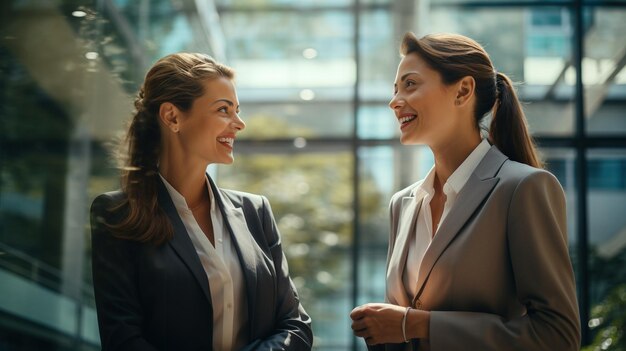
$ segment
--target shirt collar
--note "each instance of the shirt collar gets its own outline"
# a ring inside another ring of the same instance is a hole
[[[417,200],[429,195],[433,196],[432,195],[434,192],[434,187],[435,169],[434,165],[433,165],[422,182],[413,190],[413,195]]]
[[[159,175],[167,190],[177,210],[190,210],[185,198],[159,173]],[[213,195],[210,184],[207,178],[205,177],[206,184],[210,198],[211,208],[212,212],[215,208]]]
[[[491,147],[487,139],[483,139],[479,144],[453,173],[444,185],[443,189],[445,194],[448,196],[458,194],[469,179],[470,176]],[[435,170],[434,164],[422,182],[413,190],[412,195],[418,200],[434,193],[434,184]]]
[[[467,182],[469,178],[491,147],[487,139],[483,139],[479,144],[453,173],[448,179],[444,187],[444,192],[447,195],[452,192],[457,195]]]

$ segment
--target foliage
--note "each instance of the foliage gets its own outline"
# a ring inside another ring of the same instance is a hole
[[[613,351],[626,350],[626,338],[624,334],[626,330],[626,284],[622,284],[613,288],[602,302],[593,307],[592,312],[592,318],[589,324],[592,329],[597,328],[593,342],[588,346],[582,349],[584,351],[598,351],[602,350]]]

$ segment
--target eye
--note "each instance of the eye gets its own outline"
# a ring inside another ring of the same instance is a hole
[[[223,106],[219,108],[218,111],[218,112],[227,113],[228,113],[228,108],[227,106]]]
[[[413,86],[417,84],[415,82],[411,80],[407,80],[406,82],[405,80],[405,87],[408,87],[406,88]]]

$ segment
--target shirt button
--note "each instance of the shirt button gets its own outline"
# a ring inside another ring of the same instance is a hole
[[[222,242],[222,238],[218,238],[218,242],[222,243],[220,242]]]
[[[229,309],[232,308],[232,304],[230,303],[228,303],[227,306]]]

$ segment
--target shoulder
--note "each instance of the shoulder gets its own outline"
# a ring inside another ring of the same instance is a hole
[[[516,188],[530,186],[534,184],[549,184],[549,185],[561,187],[559,182],[553,174],[546,170],[533,167],[525,164],[510,160],[505,161],[497,175],[500,179],[501,182],[512,185]]]
[[[244,207],[251,206],[255,208],[260,208],[264,207],[267,202],[267,200],[264,196],[241,191],[226,189],[218,188],[220,192],[224,198],[229,200],[235,207]]]
[[[565,208],[565,194],[563,189],[557,178],[547,170],[535,168],[530,166],[513,161],[507,160],[504,164],[497,176],[500,178],[498,186],[500,190],[504,190],[510,195],[510,208],[514,210],[520,207],[529,208],[540,208],[540,204],[552,204],[560,208]]]
[[[119,190],[114,190],[116,191],[112,191],[100,194],[94,198],[94,199],[91,205],[104,203],[115,204],[123,202],[126,198],[126,194],[123,191]]]
[[[101,222],[105,221],[108,223],[114,223],[123,219],[127,213],[127,208],[126,203],[127,197],[125,193],[120,190],[103,193],[95,197],[95,198],[92,202],[90,210],[92,218],[97,220],[97,222]]]

